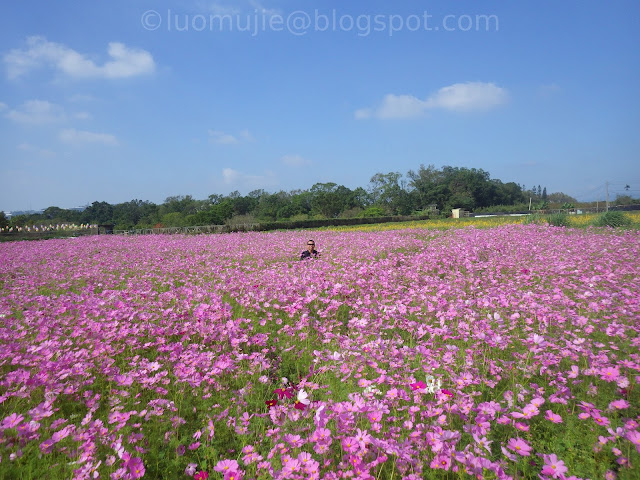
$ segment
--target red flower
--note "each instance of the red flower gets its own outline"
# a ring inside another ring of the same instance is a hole
[[[265,404],[270,408],[274,407],[279,402],[275,399],[273,399],[265,401]]]
[[[204,480],[208,479],[208,472],[204,471],[202,471],[200,472],[195,474],[193,478],[196,480]]]
[[[292,398],[293,394],[293,390],[290,388],[286,388],[288,389],[277,389],[274,391],[279,397],[281,399],[285,397],[290,398],[288,399]]]

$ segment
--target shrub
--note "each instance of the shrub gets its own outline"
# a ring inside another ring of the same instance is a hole
[[[533,224],[538,224],[538,225],[546,223],[545,218],[538,214],[531,214],[526,217],[524,221],[524,224],[528,225]]]
[[[620,211],[609,211],[602,214],[598,217],[593,225],[602,227],[606,226],[614,228],[631,226],[632,220],[626,215]]]
[[[371,206],[362,212],[362,217],[376,217],[385,216],[386,212],[385,211],[382,207],[378,206]]]
[[[558,213],[547,216],[547,220],[549,225],[557,227],[568,227],[571,223],[568,215],[564,213]]]

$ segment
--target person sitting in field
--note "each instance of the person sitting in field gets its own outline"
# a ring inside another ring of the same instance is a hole
[[[307,243],[307,249],[301,253],[300,260],[303,260],[309,258],[316,258],[319,256],[319,252],[315,249],[315,244],[314,240],[309,240]]]

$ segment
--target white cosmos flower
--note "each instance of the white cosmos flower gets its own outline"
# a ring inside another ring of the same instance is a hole
[[[309,405],[310,401],[308,397],[308,394],[302,389],[298,391],[297,398],[298,402],[299,402],[305,405]]]
[[[427,375],[426,378],[427,387],[425,389],[427,393],[431,393],[432,394],[436,393],[436,391],[440,390],[441,384],[441,380],[439,379],[436,380],[432,375]]]

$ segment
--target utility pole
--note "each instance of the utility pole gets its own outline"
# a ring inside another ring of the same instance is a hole
[[[609,183],[608,180],[605,184],[606,190],[606,210],[608,213],[609,209],[609,194],[608,187]]]

